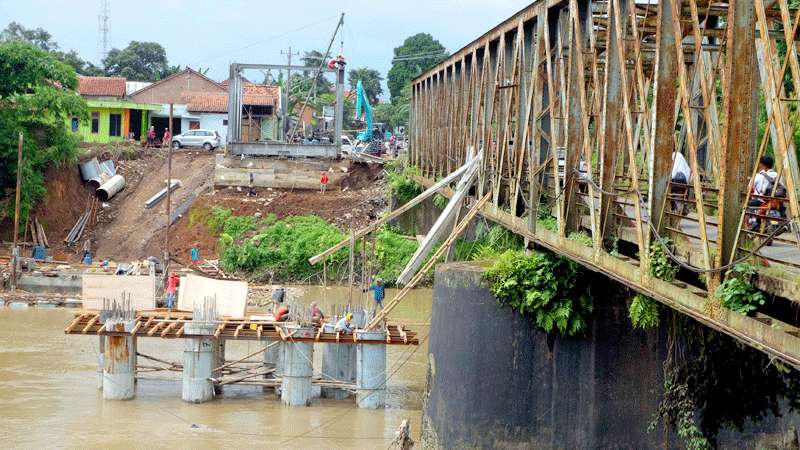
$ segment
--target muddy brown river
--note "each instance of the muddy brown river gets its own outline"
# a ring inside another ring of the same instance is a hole
[[[189,404],[182,401],[180,374],[164,372],[140,374],[135,399],[128,401],[104,401],[97,387],[98,337],[68,336],[62,332],[76,311],[68,309],[0,309],[0,445],[4,448],[229,448],[378,449],[388,447],[401,420],[409,419],[414,440],[418,440],[420,430],[421,400],[425,385],[427,342],[431,309],[431,290],[413,291],[392,314],[392,319],[415,323],[409,327],[419,331],[420,347],[390,346],[387,351],[387,407],[381,410],[361,410],[356,407],[354,399],[342,400],[315,399],[311,407],[284,407],[272,391],[263,392],[260,386],[225,386],[224,394],[205,404]],[[344,288],[303,288],[290,288],[290,300],[305,303],[317,300],[326,312],[332,304],[347,304],[351,292]],[[182,361],[183,341],[140,337],[137,351],[169,361]],[[227,359],[237,359],[263,347],[261,343],[229,340],[227,344]],[[368,301],[358,292],[354,294],[354,303]],[[315,364],[320,360],[321,348],[319,343],[315,349]],[[389,291],[386,299],[392,298],[395,292]]]

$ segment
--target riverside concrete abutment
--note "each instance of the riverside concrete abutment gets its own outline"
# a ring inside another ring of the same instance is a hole
[[[424,397],[422,448],[682,448],[683,444],[674,434],[659,427],[651,432],[646,431],[656,412],[664,390],[663,364],[667,356],[668,334],[664,326],[646,331],[634,330],[630,323],[624,287],[598,274],[587,273],[585,283],[601,283],[604,288],[595,290],[594,309],[585,336],[570,338],[544,333],[511,308],[499,305],[482,279],[484,267],[476,263],[454,263],[439,266],[435,276],[433,307],[429,342],[427,390]],[[717,445],[727,448],[764,448],[763,444],[776,436],[785,436],[798,426],[798,417],[792,414],[779,419],[769,417],[741,432],[724,431],[719,435]],[[664,313],[661,324],[669,321]]]

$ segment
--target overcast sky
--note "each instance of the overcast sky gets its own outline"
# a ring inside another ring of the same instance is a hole
[[[248,0],[110,0],[110,47],[123,48],[132,40],[159,42],[166,50],[170,63],[184,66],[210,68],[209,76],[218,80],[227,78],[229,62],[270,63],[286,63],[286,57],[280,53],[291,45],[294,51],[317,49],[324,51],[340,12],[345,12],[344,51],[350,67],[368,67],[378,69],[384,77],[390,67],[393,51],[406,37],[419,32],[428,32],[441,42],[449,53],[457,50],[527,5],[530,1],[494,0],[349,0],[331,1],[309,0],[280,1]],[[101,58],[98,33],[99,0],[0,0],[0,25],[3,29],[10,21],[16,21],[29,28],[41,27],[49,31],[64,50],[74,49],[85,59],[98,63]],[[339,53],[340,45],[338,36],[333,50]]]

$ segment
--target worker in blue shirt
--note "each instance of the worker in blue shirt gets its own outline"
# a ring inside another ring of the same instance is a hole
[[[375,304],[373,310],[373,314],[378,308],[383,309],[383,301],[385,297],[385,289],[383,281],[381,278],[377,278],[374,284],[369,287],[369,288],[364,290],[364,292],[368,291],[373,291],[373,297]]]

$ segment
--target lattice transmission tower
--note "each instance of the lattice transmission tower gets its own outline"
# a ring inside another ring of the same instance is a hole
[[[100,0],[100,11],[98,15],[98,38],[101,54],[101,61],[107,57],[109,46],[109,18],[110,0]]]

